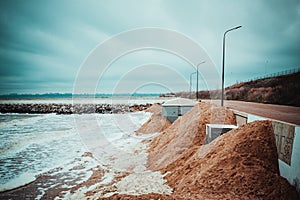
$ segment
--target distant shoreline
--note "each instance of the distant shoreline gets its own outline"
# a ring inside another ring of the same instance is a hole
[[[62,93],[54,93],[34,94],[24,94],[13,93],[9,94],[4,94],[0,95],[0,100],[3,99],[38,99],[55,98],[53,99],[60,98],[104,98],[123,97],[158,97],[162,94],[156,93],[136,93],[132,94],[128,93],[118,94],[108,94],[104,93],[92,94],[82,94]]]

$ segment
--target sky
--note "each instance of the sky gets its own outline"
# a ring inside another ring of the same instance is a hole
[[[225,86],[227,86],[262,75],[300,67],[300,0],[230,0],[226,1],[216,0],[191,0],[187,1],[173,0],[118,0],[44,0],[0,0],[0,94],[19,93],[68,93],[72,92],[85,93],[162,93],[167,92],[190,91],[190,80],[195,91],[196,76],[190,74],[195,72],[197,63],[204,61],[199,67],[199,90],[217,89],[221,87],[222,59],[222,41],[224,32],[229,29],[241,25],[242,28],[229,32],[226,36],[225,75]],[[150,47],[136,48],[144,40],[151,41]],[[90,59],[94,59],[92,69],[86,66]],[[153,34],[152,29],[162,30],[162,34]],[[135,36],[135,30],[142,30],[142,35],[139,31]],[[171,50],[178,47],[178,52]],[[107,58],[112,58],[104,63]],[[186,58],[191,55],[190,59]]]

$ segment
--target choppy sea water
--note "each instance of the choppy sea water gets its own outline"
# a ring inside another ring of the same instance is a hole
[[[69,165],[76,158],[80,157],[83,153],[91,150],[96,152],[101,164],[109,164],[111,157],[115,152],[122,153],[122,148],[134,140],[139,138],[130,137],[129,134],[134,132],[137,128],[149,118],[151,114],[144,112],[138,112],[118,115],[104,114],[63,115],[49,114],[0,114],[0,191],[16,188],[35,180],[37,175],[60,166]],[[123,154],[128,153],[123,150]]]
[[[29,181],[34,180],[34,176],[38,174],[60,165],[77,156],[83,151],[80,139],[74,127],[74,118],[70,115],[57,115],[53,114],[39,115],[0,114],[1,121],[0,128],[0,191],[17,187]]]

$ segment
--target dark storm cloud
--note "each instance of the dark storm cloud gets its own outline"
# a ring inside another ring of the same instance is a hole
[[[276,0],[237,0],[223,1],[219,0],[203,1],[199,0],[184,2],[174,0],[170,1],[166,0],[140,1],[133,0],[121,1],[98,1],[90,0],[86,1],[56,0],[49,1],[31,0],[1,0],[0,8],[0,93],[15,92],[56,92],[56,90],[70,92],[73,83],[80,65],[94,47],[109,37],[132,28],[145,27],[158,27],[176,30],[192,38],[205,48],[219,70],[221,63],[221,44],[224,31],[237,25],[242,25],[242,28],[229,34],[227,38],[226,71],[229,76],[226,77],[226,85],[233,83],[239,80],[247,79],[267,72],[271,73],[300,66],[300,0],[288,0],[284,1]],[[135,57],[134,65],[140,64],[149,59],[149,55]],[[114,69],[109,77],[119,77],[118,69]],[[163,59],[167,57],[163,54],[159,60],[164,64]],[[189,74],[188,68],[183,68],[184,74]],[[178,90],[185,90],[178,84]],[[172,65],[169,61],[165,63]]]

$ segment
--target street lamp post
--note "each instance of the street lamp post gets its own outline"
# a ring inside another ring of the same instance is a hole
[[[192,92],[191,94],[192,88],[192,75],[196,73],[197,72],[194,72],[190,74],[190,99],[192,96]]]
[[[199,98],[198,93],[198,76],[199,72],[198,69],[199,65],[203,64],[204,63],[206,62],[204,61],[200,62],[197,66],[197,77],[196,90],[196,96],[197,102]]]
[[[223,36],[223,53],[222,68],[222,93],[221,106],[225,105],[224,104],[224,71],[225,55],[225,37],[228,32],[235,30],[242,27],[243,26],[239,26],[235,27],[226,31],[225,32]]]

